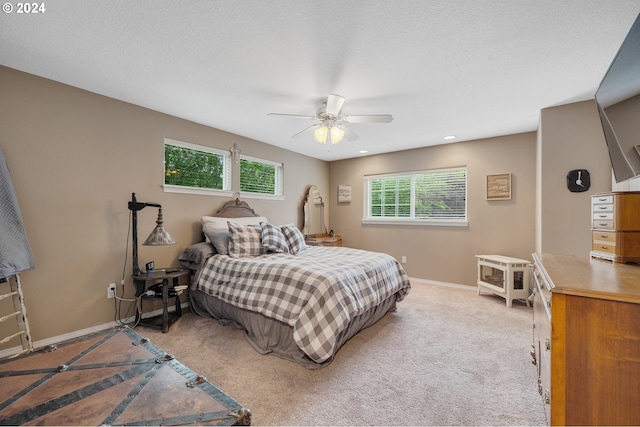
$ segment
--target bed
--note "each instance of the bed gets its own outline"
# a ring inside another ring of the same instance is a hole
[[[179,257],[181,263],[194,271],[190,292],[191,310],[198,315],[217,319],[223,323],[242,328],[249,343],[255,350],[263,354],[272,354],[300,364],[309,369],[316,369],[330,364],[339,349],[359,331],[374,324],[406,297],[410,290],[410,282],[402,266],[391,255],[343,247],[306,246],[302,232],[293,224],[274,225],[255,213],[247,203],[236,199],[225,204],[213,217],[202,217],[204,241],[186,248]]]

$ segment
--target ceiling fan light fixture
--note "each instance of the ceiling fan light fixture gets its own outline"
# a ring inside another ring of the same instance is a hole
[[[332,126],[330,135],[332,144],[336,144],[340,142],[343,138],[345,133],[345,131],[337,126],[333,125],[335,126]]]
[[[390,123],[394,117],[388,114],[351,115],[347,116],[342,114],[342,108],[346,100],[342,96],[335,94],[330,94],[313,116],[296,114],[280,113],[268,113],[268,115],[276,115],[301,118],[314,120],[318,122],[293,135],[293,139],[314,129],[314,139],[321,144],[326,145],[329,138],[331,145],[341,142],[345,137],[349,141],[355,141],[359,137],[350,130],[347,124],[352,123]]]
[[[323,125],[319,127],[314,131],[314,136],[316,140],[317,141],[322,144],[325,144],[328,134],[329,128],[325,125]]]

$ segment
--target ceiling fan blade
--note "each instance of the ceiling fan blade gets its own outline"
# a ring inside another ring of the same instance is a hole
[[[393,115],[352,115],[350,116],[342,116],[342,120],[349,123],[390,123],[393,119]]]
[[[330,94],[327,99],[325,110],[325,113],[331,116],[335,116],[339,114],[345,101],[345,98],[339,95],[334,94]]]
[[[284,116],[301,118],[310,119],[315,119],[315,116],[303,115],[292,114],[280,113],[269,113],[266,115],[273,115]]]
[[[317,128],[321,126],[321,123],[317,123],[312,125],[293,135],[292,138],[296,138],[301,136],[311,130]]]
[[[358,139],[359,137],[346,126],[343,125],[343,124],[339,126],[345,131],[345,138],[349,141],[354,141]]]

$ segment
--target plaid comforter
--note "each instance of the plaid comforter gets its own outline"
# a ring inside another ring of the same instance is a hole
[[[227,255],[215,255],[208,259],[198,277],[196,288],[237,307],[257,312],[292,326],[296,343],[313,361],[320,363],[330,358],[336,350],[336,344],[339,333],[348,326],[351,319],[374,307],[395,294],[397,302],[403,300],[410,290],[409,279],[401,265],[391,255],[343,247],[310,247],[296,255],[284,254],[267,254],[255,257],[241,258],[232,258]]]

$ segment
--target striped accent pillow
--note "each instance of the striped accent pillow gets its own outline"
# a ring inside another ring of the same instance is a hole
[[[228,222],[229,234],[229,255],[234,258],[258,256],[264,254],[265,250],[262,244],[262,227],[259,225],[243,225],[230,222]]]
[[[282,253],[289,253],[289,246],[287,240],[280,227],[269,223],[264,222],[260,224],[262,227],[262,244],[265,249],[269,252]]]
[[[282,231],[287,240],[289,248],[289,252],[294,255],[306,249],[306,245],[303,233],[292,223],[286,225],[280,226]]]

